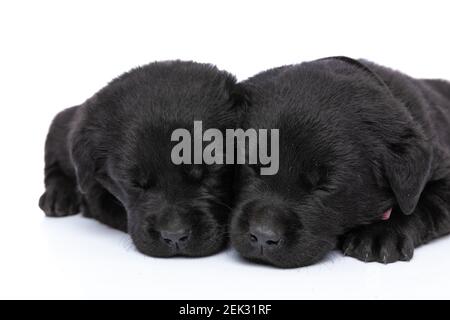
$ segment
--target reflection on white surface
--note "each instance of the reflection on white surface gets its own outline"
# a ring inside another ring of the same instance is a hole
[[[127,235],[104,226],[93,220],[77,216],[66,218],[44,218],[36,209],[35,217],[29,219],[23,238],[14,244],[12,235],[3,255],[2,264],[0,298],[105,298],[170,299],[256,299],[363,298],[389,299],[394,298],[449,298],[450,280],[447,273],[450,268],[450,238],[436,241],[417,250],[414,259],[408,263],[401,262],[388,265],[372,263],[366,264],[334,252],[319,264],[304,268],[283,270],[251,263],[242,259],[231,249],[210,257],[200,258],[172,258],[166,259],[147,257],[136,251]]]

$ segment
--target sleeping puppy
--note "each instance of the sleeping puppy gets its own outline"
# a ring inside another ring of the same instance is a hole
[[[194,120],[202,120],[204,128],[232,128],[237,125],[232,91],[236,82],[233,76],[210,65],[191,62],[172,61],[153,63],[130,71],[117,78],[81,105],[67,109],[58,114],[51,125],[45,148],[45,192],[38,203],[47,216],[57,217],[75,214],[81,210],[85,216],[91,217],[120,230],[129,232],[136,247],[146,255],[165,257],[176,255],[201,256],[215,253],[225,245],[232,195],[233,166],[186,164],[176,165],[171,162],[171,151],[174,144],[171,140],[171,134],[175,129],[182,128],[192,131]]]
[[[387,263],[410,260],[416,247],[450,232],[450,83],[439,80],[419,80],[369,62],[342,57],[333,57],[296,65],[280,67],[256,75],[243,83],[249,99],[244,124],[244,128],[279,128],[279,171],[274,175],[261,176],[254,166],[243,166],[241,174],[241,192],[231,224],[231,240],[235,248],[245,257],[282,267],[300,267],[318,262],[331,250],[338,247],[346,254],[361,260]]]

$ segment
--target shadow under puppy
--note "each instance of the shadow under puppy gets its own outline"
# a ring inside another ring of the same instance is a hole
[[[134,69],[117,78],[81,105],[66,109],[56,116],[50,128],[45,147],[45,192],[38,203],[47,216],[65,216],[77,213],[81,210],[85,216],[94,218],[110,226],[129,233],[138,250],[148,255],[165,257],[175,255],[200,256],[212,254],[223,248],[227,241],[227,229],[232,199],[233,166],[220,165],[172,164],[171,151],[174,144],[171,140],[171,134],[175,129],[182,128],[192,131],[194,120],[202,120],[204,128],[217,128],[223,130],[236,127],[236,118],[232,91],[236,82],[233,76],[210,65],[191,62],[171,61],[154,63]]]
[[[411,259],[415,247],[450,232],[450,83],[440,80],[419,80],[364,60],[355,60],[345,57],[334,57],[278,68],[263,72],[243,82],[249,99],[243,128],[279,128],[279,170],[277,174],[261,176],[256,167],[244,166],[241,173],[241,191],[231,226],[231,240],[235,248],[245,257],[283,267],[298,267],[315,263],[337,246],[346,254],[364,261],[392,262]]]

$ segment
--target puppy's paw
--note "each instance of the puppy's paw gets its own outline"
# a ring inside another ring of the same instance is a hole
[[[386,264],[398,261],[409,261],[413,257],[414,249],[414,243],[412,238],[402,229],[400,229],[382,222],[358,228],[349,232],[345,237],[342,246],[342,250],[345,255],[353,257],[365,262],[378,262]]]
[[[46,190],[42,195],[39,200],[39,207],[45,212],[46,216],[53,217],[60,217],[72,215],[76,214],[80,211],[81,196],[79,193],[72,185],[63,183],[49,185]]]

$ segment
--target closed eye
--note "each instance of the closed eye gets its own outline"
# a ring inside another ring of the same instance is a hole
[[[316,166],[315,168],[306,172],[301,173],[299,179],[300,183],[307,191],[312,192],[318,190],[327,191],[326,183],[327,185],[327,169],[322,166]]]
[[[136,179],[132,181],[132,186],[137,189],[140,189],[145,191],[150,189],[154,187],[155,185],[155,180],[150,178],[146,178],[148,179]]]
[[[183,172],[185,176],[189,181],[194,182],[199,182],[205,178],[206,174],[206,168],[203,167],[205,166],[199,165],[188,165],[190,166],[186,166],[183,168]]]
[[[307,174],[306,173],[302,173],[301,175],[300,173],[299,182],[300,184],[303,188],[305,190],[308,192],[312,192],[313,190],[316,186],[314,180]]]

